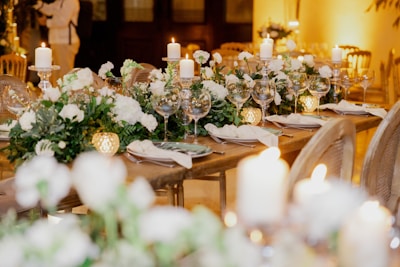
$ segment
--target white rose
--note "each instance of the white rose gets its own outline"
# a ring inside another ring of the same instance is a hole
[[[284,63],[285,62],[281,59],[273,59],[268,65],[268,70],[275,72],[277,72],[283,69]]]
[[[140,121],[140,122],[148,131],[153,132],[156,128],[158,124],[156,119],[152,114],[148,114],[144,113],[141,118]]]
[[[51,102],[56,102],[59,98],[61,95],[61,94],[60,90],[56,87],[50,87],[45,90],[43,97],[43,99],[53,101]]]
[[[210,57],[210,53],[208,53],[207,51],[199,50],[198,50],[193,53],[193,56],[196,62],[201,65],[202,64],[203,64],[208,61],[209,57]]]
[[[213,54],[213,58],[216,63],[219,64],[222,62],[222,57],[220,53],[217,52]]]
[[[81,110],[79,108],[76,104],[66,104],[62,109],[59,114],[63,119],[67,119],[67,118],[74,122],[74,121],[81,122],[84,118],[84,112]]]
[[[205,67],[204,70],[205,79],[210,79],[212,78],[214,74],[213,70],[209,67]]]
[[[247,60],[253,58],[253,55],[250,53],[246,51],[243,51],[239,53],[238,58],[240,60]]]
[[[330,67],[326,65],[323,66],[319,68],[319,72],[320,76],[324,78],[328,78],[332,76],[332,71]]]
[[[20,117],[18,121],[21,126],[22,130],[27,131],[31,130],[33,128],[32,124],[35,123],[36,123],[36,114],[33,110],[29,110],[29,111],[23,113],[21,117]]]
[[[295,50],[297,46],[295,42],[294,41],[290,39],[290,40],[287,41],[286,45],[289,51],[293,51]]]
[[[312,68],[312,66],[313,68],[315,64],[314,60],[314,56],[312,55],[304,55],[304,57],[303,62],[308,66]]]

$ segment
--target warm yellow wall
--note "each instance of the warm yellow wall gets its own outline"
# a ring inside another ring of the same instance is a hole
[[[393,10],[385,10],[365,12],[372,0],[301,0],[300,13],[300,25],[299,44],[324,43],[330,48],[337,44],[354,44],[365,50],[371,50],[373,54],[372,59],[372,65],[379,77],[379,65],[381,61],[387,61],[388,53],[391,48],[395,48],[397,52],[397,56],[400,56],[400,29],[393,28],[392,25],[397,13]],[[257,29],[270,18],[273,22],[287,23],[287,4],[295,1],[291,0],[254,0],[253,39],[255,43],[261,42],[257,34]]]

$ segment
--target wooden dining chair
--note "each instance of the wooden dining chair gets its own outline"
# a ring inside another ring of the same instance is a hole
[[[393,86],[390,90],[388,96],[389,100],[389,104],[393,104],[394,103],[400,99],[400,57],[396,57],[393,62],[392,76],[393,78]]]
[[[222,43],[220,46],[221,49],[232,50],[239,52],[239,53],[243,51],[248,51],[249,49],[247,45],[243,43],[237,42],[225,42],[227,43]]]
[[[316,165],[323,163],[327,166],[327,177],[337,177],[349,181],[352,179],[355,154],[355,143],[356,129],[354,124],[351,120],[343,118],[339,118],[330,120],[323,125],[312,138],[308,141],[294,161],[289,173],[288,184],[288,197],[292,196],[294,186],[299,180],[310,177],[312,172]]]
[[[347,61],[349,65],[349,67],[357,70],[362,69],[368,69],[370,66],[372,54],[370,51],[364,50],[357,50],[359,51],[349,52],[347,55]]]
[[[400,101],[398,101],[389,111],[385,118],[381,122],[371,140],[365,156],[361,172],[361,184],[368,190],[371,195],[378,197],[380,201],[392,211],[393,211],[397,208],[396,206],[400,199]]]
[[[338,47],[342,49],[342,58],[343,60],[347,60],[347,54],[351,52],[359,51],[361,49],[357,46],[353,45],[349,45],[345,44],[347,45],[339,45]]]
[[[27,60],[26,56],[14,53],[10,54],[7,54],[0,56],[0,74],[8,74],[16,77],[25,82],[26,81],[27,65]]]
[[[144,68],[142,69],[135,69],[135,70],[132,75],[132,83],[139,82],[148,82],[149,80],[149,75],[152,70],[157,68],[153,65],[148,63],[140,63],[140,65]]]

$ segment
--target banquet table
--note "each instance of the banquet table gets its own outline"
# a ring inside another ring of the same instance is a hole
[[[214,151],[225,151],[224,155],[213,153],[204,157],[193,159],[193,165],[191,169],[187,169],[178,165],[172,168],[160,166],[150,163],[142,163],[138,164],[130,161],[122,155],[117,155],[125,162],[128,172],[127,183],[132,182],[136,177],[141,176],[146,178],[155,190],[163,190],[167,195],[171,204],[177,203],[180,207],[184,205],[183,196],[183,184],[184,180],[211,175],[220,172],[235,168],[240,160],[247,156],[256,154],[266,149],[266,146],[260,143],[252,143],[256,146],[252,148],[232,143],[220,144],[208,137],[199,137],[198,143],[208,146]],[[288,128],[283,130],[285,133],[292,134],[293,137],[279,136],[279,148],[281,152],[281,157],[291,164],[297,155],[319,128],[314,128],[312,132],[293,128]],[[364,131],[376,127],[381,121],[381,117],[371,116],[347,115],[340,115],[330,111],[322,111],[321,115],[334,118],[347,118],[354,122],[357,132]],[[81,205],[80,201],[76,193],[72,191],[60,204],[60,209],[66,209]],[[265,127],[276,128],[270,122]]]

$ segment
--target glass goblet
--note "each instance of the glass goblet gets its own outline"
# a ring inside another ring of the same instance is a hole
[[[251,94],[254,101],[259,105],[260,105],[262,112],[262,123],[264,126],[265,122],[265,119],[267,115],[267,111],[270,103],[273,101],[275,94],[275,84],[273,81],[266,78],[262,78],[264,79],[255,80],[255,84],[254,86]]]
[[[244,103],[250,98],[251,94],[250,88],[244,83],[231,83],[227,85],[228,94],[227,96],[228,100],[236,106],[236,116],[238,119],[240,112],[240,111]]]
[[[341,70],[340,75],[340,84],[344,91],[343,93],[345,101],[347,99],[348,91],[348,89],[354,85],[357,81],[357,75],[356,71],[352,68],[345,68]]]
[[[307,89],[308,85],[307,73],[295,72],[293,72],[288,74],[289,81],[288,88],[289,92],[293,94],[295,98],[295,102],[294,113],[297,113],[297,104],[299,95],[304,92]]]
[[[152,95],[151,100],[152,105],[155,111],[162,116],[163,116],[164,120],[164,142],[168,141],[167,133],[167,129],[168,121],[169,116],[177,112],[180,106],[181,102],[181,101],[178,88],[165,88],[162,94],[156,94]]]
[[[29,93],[25,87],[17,87],[10,85],[6,85],[4,88],[2,95],[2,103],[7,110],[18,118],[24,110],[28,108],[30,106],[31,100]]]
[[[326,95],[330,89],[330,79],[328,78],[322,77],[319,75],[311,75],[309,79],[309,85],[308,89],[310,93],[318,99],[317,114],[319,117],[320,107],[320,99],[321,97]]]
[[[211,108],[212,103],[211,100],[211,96],[209,92],[207,90],[203,89],[204,90],[196,90],[192,91],[191,95],[190,95],[186,112],[194,121],[194,143],[198,143],[197,137],[198,137],[197,125],[199,119],[205,117],[209,112]]]
[[[363,88],[363,103],[366,103],[366,92],[368,88],[369,87],[374,83],[375,75],[374,70],[370,69],[359,69],[358,74],[358,81],[359,85]]]

